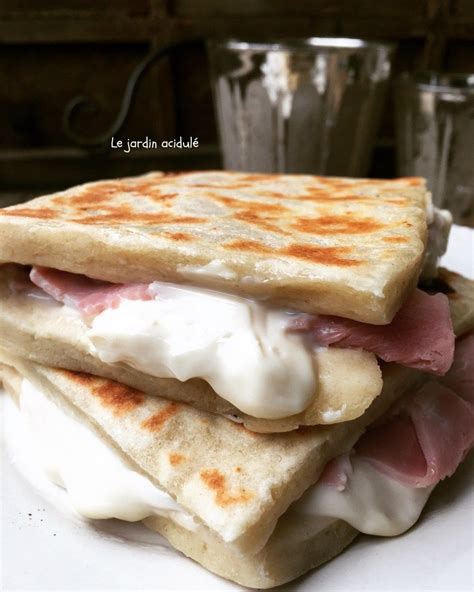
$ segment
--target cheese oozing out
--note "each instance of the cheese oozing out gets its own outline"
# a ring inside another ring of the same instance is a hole
[[[98,519],[117,518],[128,521],[136,521],[157,515],[167,517],[193,532],[199,528],[195,519],[169,495],[154,484],[144,475],[130,467],[116,450],[97,435],[88,425],[57,405],[28,380],[23,380],[20,398],[20,411],[31,437],[33,448],[32,452],[51,481],[65,488],[71,503],[78,513],[85,517]],[[324,483],[315,484],[287,510],[297,520],[308,520],[326,526],[330,518],[344,520],[360,531],[368,534],[391,536],[404,532],[416,522],[433,488],[413,488],[402,484],[378,471],[365,460],[354,458],[344,491],[338,491],[334,486]]]
[[[343,490],[339,490],[333,485],[321,482],[312,487],[293,507],[293,512],[300,515],[334,517],[344,520],[363,533],[382,536],[393,536],[401,534],[415,524],[434,486],[421,488],[407,486],[378,471],[369,461],[356,457],[351,460],[347,483]]]
[[[102,439],[86,424],[59,407],[29,381],[23,379],[20,400],[20,410],[26,428],[32,437],[34,446],[33,453],[49,480],[67,490],[69,500],[76,511],[85,518],[96,519],[116,518],[132,522],[156,515],[166,516],[188,529],[194,530],[197,526],[192,517],[170,496],[150,481],[147,477],[131,468],[116,450]]]
[[[94,318],[88,336],[96,350],[96,355],[105,363],[126,363],[136,369],[157,377],[169,377],[184,381],[198,377],[207,381],[218,394],[243,412],[256,417],[271,419],[287,417],[301,412],[308,407],[316,394],[317,380],[313,349],[306,342],[302,335],[288,333],[288,315],[285,311],[273,309],[253,300],[203,289],[156,282],[151,286],[156,295],[154,300],[124,300],[115,308],[108,308]]]
[[[436,277],[439,258],[446,252],[449,236],[453,220],[451,213],[447,210],[443,210],[435,207],[432,203],[431,196],[428,194],[426,210],[427,214],[428,236],[428,240],[423,260],[423,264],[421,274],[421,279],[425,281],[432,279]]]

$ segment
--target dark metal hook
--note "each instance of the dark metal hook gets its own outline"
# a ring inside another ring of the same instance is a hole
[[[137,65],[131,74],[127,82],[120,109],[116,118],[110,128],[101,134],[93,137],[88,137],[74,131],[73,126],[73,122],[79,113],[87,113],[92,114],[97,113],[100,107],[95,99],[84,95],[80,95],[73,98],[67,105],[63,114],[63,128],[68,137],[72,139],[75,143],[82,147],[90,149],[105,148],[113,136],[118,133],[125,123],[130,113],[131,108],[135,95],[138,83],[150,66],[156,61],[177,49],[186,48],[196,46],[203,41],[198,39],[191,40],[172,44],[157,49],[153,51],[141,62]]]

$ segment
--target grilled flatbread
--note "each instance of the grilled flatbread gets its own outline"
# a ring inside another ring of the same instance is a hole
[[[208,530],[239,553],[255,554],[264,547],[279,518],[296,499],[317,480],[327,461],[341,452],[349,450],[367,426],[388,409],[394,401],[423,382],[426,376],[417,371],[393,365],[388,368],[383,391],[364,415],[356,420],[334,426],[314,427],[283,434],[256,434],[224,418],[154,396],[150,396],[115,382],[85,374],[50,368],[15,358],[0,349],[0,362],[14,368],[59,405],[90,422],[105,440],[113,444],[131,463],[171,496]],[[181,462],[172,461],[178,454]]]
[[[423,179],[409,178],[388,181],[289,175],[265,175],[225,172],[196,172],[180,174],[151,173],[140,177],[91,183],[0,210],[0,261],[40,265],[119,283],[159,280],[193,284],[260,298],[301,311],[336,315],[374,324],[388,324],[417,282],[427,241],[426,209],[428,196]]]
[[[182,526],[170,517],[153,517],[145,520],[146,525],[166,537],[173,546],[215,573],[249,587],[269,588],[291,580],[337,555],[354,539],[359,532],[341,520],[314,518],[294,512],[288,512],[279,519],[275,529],[261,549],[255,553],[242,551],[235,544],[225,544],[219,534],[202,524],[195,530],[190,530]],[[156,440],[157,446],[161,441],[165,448],[159,458],[166,470],[174,472],[178,481],[187,479],[178,468],[186,464],[188,470],[199,470],[198,454],[186,458],[180,450],[181,438],[174,445],[166,444],[167,437],[158,435],[160,431],[156,430],[148,436],[151,441]],[[0,380],[15,400],[19,400],[24,365],[17,365],[16,370],[11,366],[0,362]],[[89,418],[67,403],[55,387],[48,392],[58,396],[54,401],[67,412],[81,413],[82,420],[93,428]],[[116,402],[116,410],[120,410],[120,400],[125,407],[130,402],[124,389],[119,397],[118,385],[108,381],[109,392]],[[230,422],[226,422],[230,437],[238,444],[243,444],[247,449],[247,436],[245,430],[235,431]],[[95,399],[94,386],[104,390],[105,381],[97,382],[91,379],[89,396]],[[138,468],[132,457],[118,447],[118,452],[128,459],[134,470]],[[78,384],[72,376],[69,384],[62,382],[63,386],[76,389]],[[237,500],[229,506],[229,510],[239,511],[240,505]],[[109,444],[114,442],[95,424],[102,436]],[[29,364],[28,377],[33,380],[38,379],[31,371],[33,367]],[[199,417],[201,422],[207,419],[213,421],[212,417],[201,413]],[[218,453],[213,463],[214,468],[223,458]],[[226,430],[221,428],[217,437],[219,443]],[[225,489],[214,493],[224,498],[227,493]],[[109,421],[120,424],[120,414]],[[182,407],[180,421],[186,414],[186,410]],[[0,352],[0,359],[6,362],[7,358]],[[14,360],[8,357],[8,364],[15,364]],[[249,467],[258,461],[251,458]],[[193,437],[197,432],[193,431],[188,437]],[[51,371],[51,377],[59,371]],[[272,446],[266,443],[267,450]]]

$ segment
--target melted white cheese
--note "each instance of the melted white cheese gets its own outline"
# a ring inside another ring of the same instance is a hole
[[[327,409],[326,411],[322,412],[322,416],[325,423],[333,423],[337,421],[345,410],[347,406],[348,405],[344,404],[338,409]]]
[[[381,473],[366,460],[356,457],[350,460],[352,468],[349,472],[347,484],[341,492],[335,486],[323,483],[317,484],[309,490],[293,507],[292,511],[305,515],[331,517],[344,520],[363,533],[382,536],[393,536],[401,534],[415,524],[431,492],[434,487],[416,488],[407,486]]]
[[[205,379],[218,394],[244,412],[255,417],[272,419],[286,417],[303,411],[315,397],[317,385],[313,353],[302,336],[287,332],[288,316],[285,312],[271,309],[253,300],[208,290],[155,282],[152,289],[157,293],[154,301],[123,300],[118,307],[105,310],[95,318],[88,333],[100,359],[107,363],[125,363],[148,374],[159,377],[172,377],[182,381],[197,377]]]
[[[212,260],[207,264],[202,266],[188,265],[182,265],[177,267],[177,272],[181,274],[185,278],[193,279],[200,278],[222,278],[228,280],[237,280],[238,276],[236,272],[229,268],[221,261],[216,259],[217,260]]]
[[[428,229],[428,241],[424,256],[421,274],[421,279],[428,280],[436,277],[439,258],[446,252],[452,223],[452,216],[449,211],[436,208],[432,203],[430,194],[428,194],[426,209]]]
[[[28,380],[23,380],[20,398],[20,410],[34,445],[34,453],[38,463],[51,481],[66,489],[72,505],[79,514],[87,518],[98,519],[116,518],[127,521],[138,521],[154,515],[167,516],[188,529],[194,530],[197,526],[193,519],[174,499],[151,482],[148,478],[129,467],[118,453],[85,424],[63,410],[50,400]]]
[[[143,475],[130,468],[116,450],[100,439],[92,429],[59,407],[29,381],[23,380],[20,401],[21,413],[29,431],[37,460],[50,480],[64,487],[75,510],[85,518],[117,518],[128,521],[135,521],[156,515],[167,516],[188,530],[197,530],[197,523],[177,502]],[[345,490],[341,491],[328,484],[316,484],[288,509],[297,521],[309,515],[314,523],[325,527],[332,518],[344,520],[360,531],[368,534],[390,536],[401,534],[416,522],[433,488],[413,488],[403,485],[379,472],[364,460],[354,457]]]

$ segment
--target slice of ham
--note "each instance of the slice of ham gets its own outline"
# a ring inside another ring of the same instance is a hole
[[[149,284],[114,284],[89,278],[85,276],[43,267],[33,267],[30,274],[30,278],[33,283],[56,300],[65,304],[76,308],[86,315],[96,315],[108,308],[116,308],[123,299],[134,300],[153,300],[154,295]]]
[[[371,325],[339,317],[302,315],[293,319],[289,330],[307,332],[311,340],[317,345],[359,348],[375,353],[378,357],[387,362],[395,362],[405,366],[416,368],[426,372],[443,375],[449,370],[453,360],[455,339],[447,297],[440,293],[431,296],[417,289],[406,301],[390,324],[381,326]]]
[[[349,477],[352,472],[352,465],[348,455],[344,454],[335,458],[326,465],[320,477],[319,482],[333,487],[338,491],[344,491],[348,482]]]
[[[448,388],[433,381],[425,385],[406,406],[400,415],[368,431],[360,440],[355,448],[357,454],[373,463],[377,469],[402,483],[414,487],[428,487],[453,474],[467,452],[474,444],[474,407]],[[410,437],[406,437],[408,431],[411,431]]]
[[[401,482],[406,483],[407,477],[412,481],[422,480],[427,472],[427,462],[421,446],[418,439],[415,427],[410,417],[403,415],[399,415],[380,425],[375,426],[367,431],[356,444],[355,449],[356,454],[371,461],[379,471],[385,473]]]
[[[414,396],[407,397],[390,412],[383,420],[367,430],[355,445],[352,454],[364,459],[372,464],[376,469],[403,484],[415,488],[430,487],[447,477],[452,475],[467,453],[474,445],[474,403],[450,388],[445,384],[460,384],[464,390],[466,384],[465,377],[472,377],[474,373],[474,358],[472,354],[472,335],[458,342],[453,368],[443,380],[444,384],[434,381],[427,382]],[[346,487],[348,472],[345,460],[346,454],[329,463],[322,475],[320,482],[333,487],[340,491]]]
[[[442,379],[442,383],[449,387],[465,400],[474,404],[474,370],[473,366],[474,354],[474,333],[470,333],[457,342],[456,347],[456,353],[453,364],[450,369],[447,375]]]

